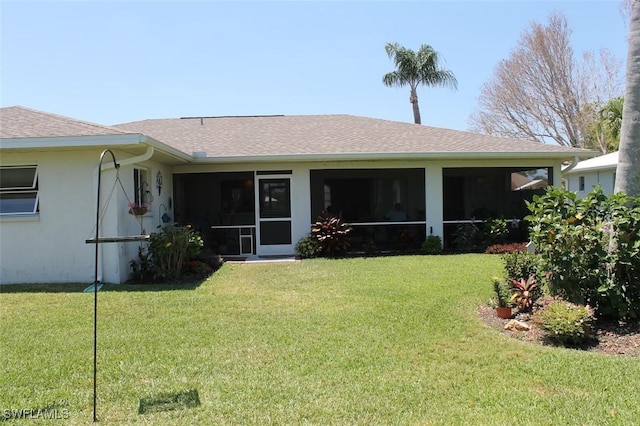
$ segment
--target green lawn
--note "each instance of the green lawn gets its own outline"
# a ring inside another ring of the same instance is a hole
[[[321,259],[292,263],[256,264],[227,264],[206,282],[188,289],[131,287],[131,291],[100,291],[99,300],[98,417],[103,424],[403,424],[635,424],[640,417],[640,360],[532,345],[509,338],[481,324],[475,309],[491,295],[490,277],[503,272],[500,257],[488,255],[416,256],[333,260]],[[67,286],[64,291],[18,292],[4,285],[0,295],[0,410],[56,407],[68,410],[67,424],[90,424],[92,417],[93,295],[76,291],[87,285]],[[200,407],[138,415],[139,399],[197,388],[201,403]]]

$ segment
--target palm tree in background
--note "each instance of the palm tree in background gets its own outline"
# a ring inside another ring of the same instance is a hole
[[[414,121],[417,124],[421,124],[421,120],[418,102],[417,89],[418,85],[446,87],[457,89],[457,81],[452,71],[441,66],[439,56],[432,46],[425,44],[421,45],[417,53],[396,43],[387,43],[384,47],[389,58],[395,62],[396,70],[388,73],[383,76],[383,83],[389,87],[403,87],[407,85],[410,87],[410,101],[413,107]]]
[[[635,0],[632,4],[628,40],[628,50],[626,76],[626,86],[625,90],[620,138],[619,157],[616,173],[615,192],[621,191],[635,197],[640,197],[640,4],[639,0]]]

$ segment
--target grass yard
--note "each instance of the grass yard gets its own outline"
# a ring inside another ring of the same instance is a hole
[[[509,338],[483,325],[475,309],[491,296],[490,276],[502,274],[501,258],[490,255],[461,255],[457,256],[415,256],[333,260],[319,259],[293,263],[253,264],[228,264],[200,285],[185,290],[131,287],[131,291],[100,291],[99,298],[98,418],[104,424],[437,424],[599,424],[635,424],[640,418],[640,359],[631,357],[613,356],[533,345]],[[57,407],[69,411],[65,424],[90,424],[92,417],[93,295],[76,291],[87,285],[66,286],[64,292],[18,292],[2,286],[0,297],[0,410]],[[196,389],[201,403],[200,407],[137,414],[140,399]]]

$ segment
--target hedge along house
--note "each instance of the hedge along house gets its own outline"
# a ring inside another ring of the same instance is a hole
[[[84,242],[94,234],[97,163],[101,150],[111,148],[122,165],[118,173],[122,184],[106,207],[100,235],[132,235],[140,233],[140,225],[128,211],[128,200],[153,201],[152,207],[141,220],[148,233],[164,222],[163,217],[181,224],[191,224],[201,232],[208,247],[224,256],[246,256],[293,255],[295,242],[309,233],[311,225],[322,211],[330,209],[353,226],[352,241],[356,250],[369,242],[381,250],[397,248],[398,244],[418,244],[429,234],[441,236],[450,245],[452,229],[460,223],[491,217],[521,219],[525,214],[524,201],[549,184],[560,184],[560,164],[595,155],[589,151],[397,122],[345,115],[223,117],[194,117],[146,120],[108,127],[18,107],[1,109],[0,254],[0,282],[91,282],[93,278],[93,250]],[[129,276],[129,261],[137,257],[138,243],[103,244],[100,262],[102,282],[124,282]],[[108,165],[103,170],[103,193],[109,193],[117,172]]]

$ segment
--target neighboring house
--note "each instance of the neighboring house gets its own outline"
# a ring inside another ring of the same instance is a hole
[[[345,115],[227,117],[194,117],[147,120],[113,126],[103,126],[20,107],[0,108],[0,282],[93,282],[94,245],[84,242],[95,235],[97,168],[100,152],[110,147],[121,166],[117,174],[108,155],[101,174],[104,213],[100,236],[126,236],[140,234],[140,223],[128,211],[128,201],[153,201],[152,207],[142,219],[142,227],[150,233],[167,220],[196,226],[210,249],[228,256],[293,255],[295,243],[309,232],[311,224],[322,211],[330,209],[353,226],[352,238],[354,249],[370,242],[382,249],[393,246],[394,230],[400,226],[418,244],[429,234],[440,235],[450,245],[454,228],[461,222],[492,217],[520,219],[526,215],[524,202],[549,185],[561,183],[561,163],[595,155],[590,151],[411,124]],[[101,245],[100,281],[123,282],[129,277],[129,260],[136,258],[140,242],[120,242]],[[390,223],[384,216],[399,202],[408,220]]]
[[[566,189],[577,193],[579,197],[583,197],[593,190],[595,186],[599,184],[605,194],[613,194],[614,192],[616,170],[618,161],[618,151],[579,162],[574,168],[565,172],[565,185]]]

